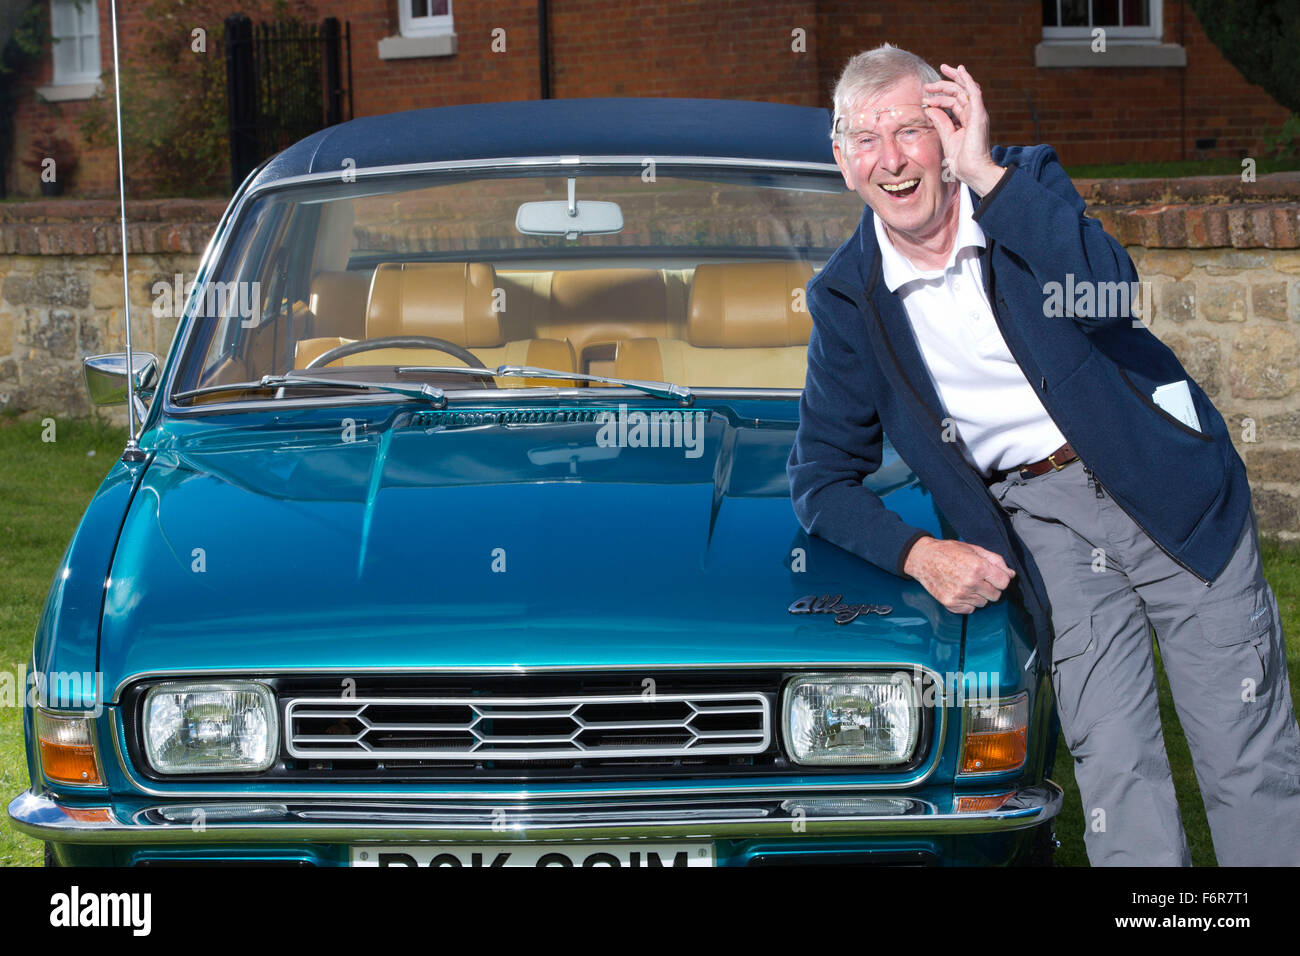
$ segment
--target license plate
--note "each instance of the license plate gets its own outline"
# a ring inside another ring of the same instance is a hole
[[[558,844],[503,846],[468,845],[357,845],[350,847],[350,865],[366,867],[414,867],[437,866],[464,867],[564,866],[571,867],[710,867],[714,865],[714,852],[712,843],[666,844]]]

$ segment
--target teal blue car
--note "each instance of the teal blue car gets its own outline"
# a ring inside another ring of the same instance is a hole
[[[811,323],[803,288],[863,215],[831,159],[828,111],[763,103],[660,99],[593,99],[460,106],[358,119],[317,133],[267,161],[237,192],[193,278],[169,354],[87,358],[86,378],[95,402],[138,402],[139,431],[99,488],[61,562],[34,638],[25,726],[31,786],[8,804],[14,827],[46,844],[50,865],[250,864],[336,866],[735,866],[772,864],[991,865],[1047,863],[1062,792],[1049,778],[1056,736],[1051,693],[1022,608],[1004,599],[967,616],[949,613],[923,589],[802,530],[792,510],[785,466],[795,433]],[[942,538],[952,531],[905,463],[890,448],[867,483],[909,523]]]

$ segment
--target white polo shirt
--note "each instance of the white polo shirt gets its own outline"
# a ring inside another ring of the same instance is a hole
[[[1043,459],[1066,442],[1007,347],[990,308],[983,285],[979,252],[987,244],[982,230],[974,220],[968,190],[961,185],[959,226],[952,251],[943,270],[919,271],[890,241],[878,215],[872,217],[882,256],[882,274],[887,287],[902,300],[931,379],[955,430],[956,443],[966,460],[984,476]]]

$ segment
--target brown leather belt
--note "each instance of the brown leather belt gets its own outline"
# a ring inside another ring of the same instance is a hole
[[[1038,476],[1052,470],[1058,470],[1078,459],[1078,455],[1067,441],[1055,451],[1042,460],[1004,471],[994,473],[988,480],[989,485],[1003,480],[1013,472],[1019,472],[1023,478]]]

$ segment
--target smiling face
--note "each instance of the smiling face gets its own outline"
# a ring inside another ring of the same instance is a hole
[[[944,182],[942,141],[920,105],[923,91],[920,78],[903,79],[873,98],[853,103],[844,124],[856,132],[870,127],[871,137],[837,137],[832,149],[847,186],[859,194],[881,220],[896,244],[921,247],[935,254],[946,253],[956,229],[958,206],[957,181]],[[855,148],[853,142],[869,142],[870,148]],[[901,103],[906,108],[876,112]],[[910,123],[917,118],[924,120],[923,127]]]

